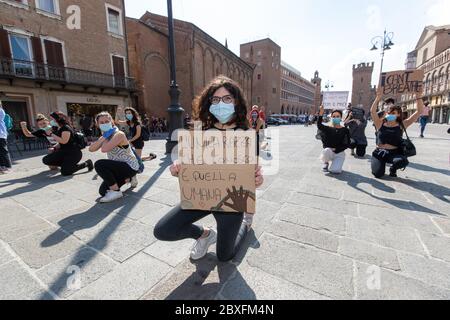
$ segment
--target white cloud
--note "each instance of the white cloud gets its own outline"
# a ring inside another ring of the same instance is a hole
[[[428,9],[426,13],[427,20],[427,24],[436,26],[441,25],[445,25],[450,24],[450,0],[428,0],[428,6],[427,4]]]
[[[369,5],[371,6],[368,6],[366,11],[367,15],[367,20],[366,25],[368,29],[372,31],[376,31],[382,28],[382,20],[381,9],[379,6],[373,5]]]

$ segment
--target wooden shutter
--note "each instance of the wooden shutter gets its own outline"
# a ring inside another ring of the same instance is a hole
[[[125,74],[124,59],[121,57],[114,56],[112,57],[113,61],[113,73],[115,76],[124,78],[125,76]]]
[[[11,59],[12,55],[11,53],[11,49],[9,41],[9,36],[7,31],[3,29],[0,29],[0,57],[4,58]]]
[[[40,64],[44,63],[44,59],[43,54],[41,39],[37,37],[31,37],[32,48],[33,50],[34,60],[35,62]]]
[[[44,41],[47,60],[47,64],[52,66],[63,67],[64,67],[64,61],[62,45],[61,43],[46,40]]]

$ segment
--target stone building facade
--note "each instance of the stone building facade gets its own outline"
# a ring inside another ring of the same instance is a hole
[[[433,26],[429,26],[425,28],[421,36],[415,49],[416,55],[416,64],[415,69],[424,69],[424,94],[430,105],[432,111],[430,120],[434,123],[450,124],[450,25],[437,27]],[[417,107],[413,95],[406,95],[402,97],[402,104],[406,105],[409,116],[416,111]]]
[[[84,1],[80,0],[0,0],[0,90],[5,108],[12,116],[17,129],[20,121],[26,121],[34,125],[34,114],[43,113],[47,115],[53,111],[58,110],[76,117],[77,114],[85,113],[93,115],[102,110],[114,112],[118,105],[130,105],[135,82],[129,77],[125,21],[125,9],[123,0]]]
[[[248,101],[251,102],[252,92],[253,66],[239,58],[225,46],[191,23],[179,20],[174,20],[174,25],[177,73],[177,81],[181,91],[180,102],[187,114],[192,114],[192,101],[213,78],[219,75],[226,75],[239,83],[243,90]],[[137,95],[137,104],[142,113],[146,113],[150,116],[166,117],[170,101],[168,93],[170,82],[167,17],[147,12],[139,19],[127,18],[128,41],[131,75],[136,78],[139,91]]]

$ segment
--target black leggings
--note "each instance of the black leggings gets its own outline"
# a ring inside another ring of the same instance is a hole
[[[81,150],[77,149],[73,149],[71,150],[59,150],[53,153],[49,154],[43,158],[43,163],[48,166],[53,167],[61,167],[61,175],[66,176],[70,176],[74,174],[74,173],[87,167],[87,163],[78,164],[82,158],[82,154]]]
[[[127,183],[126,180],[132,178],[137,175],[137,172],[130,167],[127,163],[118,161],[110,160],[98,160],[95,164],[95,169],[98,175],[104,180],[100,187],[99,192],[101,196],[105,196],[110,187],[116,184],[121,187]]]
[[[373,153],[371,163],[372,171],[373,175],[377,178],[381,178],[385,175],[386,165],[388,163],[392,164],[391,171],[395,173],[397,170],[406,168],[409,164],[407,157],[402,154],[399,150],[388,150],[376,149]]]
[[[0,138],[0,166],[2,167],[11,168],[12,166],[10,156],[8,149],[7,143],[7,139]]]
[[[224,262],[232,260],[239,251],[240,247],[248,232],[246,224],[243,221],[243,213],[232,214],[228,213],[213,212],[190,210],[184,210],[179,205],[173,209],[164,217],[160,220],[154,230],[155,237],[159,240],[172,242],[187,239],[192,239],[197,240],[201,238],[204,232],[203,228],[193,224],[211,214],[213,214],[217,224],[217,257],[220,261]]]
[[[366,154],[367,145],[363,145],[355,143],[352,143],[350,146],[350,147],[352,150],[356,149],[356,155],[359,157],[364,157]]]

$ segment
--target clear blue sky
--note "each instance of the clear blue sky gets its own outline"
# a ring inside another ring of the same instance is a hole
[[[377,82],[380,65],[380,53],[370,51],[372,37],[383,34],[384,28],[395,32],[393,49],[386,53],[385,70],[403,69],[407,52],[413,50],[425,26],[450,24],[450,0],[374,0],[370,1],[356,0],[279,0],[275,1],[263,0],[173,0],[174,18],[185,20],[193,23],[222,43],[228,38],[229,48],[239,55],[239,44],[246,42],[269,37],[282,47],[282,59],[300,70],[305,78],[311,79],[315,70],[319,70],[322,80],[334,82],[335,90],[351,90],[352,72],[352,65],[362,62],[375,62],[376,66],[373,82]],[[146,10],[163,15],[167,15],[166,0],[125,0],[128,17],[139,18]]]

